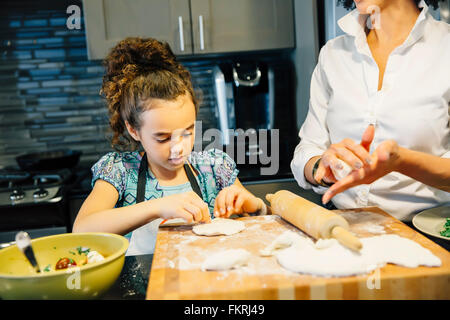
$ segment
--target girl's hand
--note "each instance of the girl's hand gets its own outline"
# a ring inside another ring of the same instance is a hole
[[[243,187],[236,185],[232,185],[221,190],[218,195],[215,201],[214,214],[215,217],[223,217],[228,218],[233,214],[252,213],[257,211],[261,209],[262,200],[260,200]]]
[[[389,140],[381,143],[373,153],[371,163],[370,165],[366,165],[361,169],[352,171],[348,176],[337,182],[329,188],[322,198],[324,204],[328,202],[333,196],[350,188],[362,184],[369,184],[389,173],[396,170],[398,168],[400,160],[398,144],[394,140]]]
[[[211,219],[208,206],[195,192],[191,191],[189,192],[163,197],[155,200],[155,202],[158,207],[159,217],[164,219],[183,218],[187,223],[196,222],[210,222]]]
[[[371,161],[371,157],[369,153],[370,145],[374,137],[374,125],[370,125],[364,132],[361,143],[359,145],[350,139],[345,139],[338,143],[331,145],[323,154],[314,178],[318,182],[323,181],[327,183],[337,183],[337,180],[331,169],[341,170],[343,165],[339,163],[338,159],[342,160],[351,166],[353,170],[359,170],[366,165],[370,165]]]

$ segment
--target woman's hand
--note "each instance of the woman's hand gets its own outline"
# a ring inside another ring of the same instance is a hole
[[[243,187],[239,183],[225,188],[220,191],[216,198],[215,203],[214,213],[215,217],[223,217],[228,218],[233,214],[252,213],[257,211],[261,209],[261,205],[262,201],[256,197]]]
[[[196,222],[210,222],[211,219],[208,206],[195,192],[191,191],[185,193],[177,194],[160,198],[154,200],[160,218],[164,219],[183,218],[187,223]]]
[[[355,170],[359,170],[366,165],[370,165],[372,159],[369,153],[370,145],[374,137],[374,126],[370,124],[363,134],[361,143],[359,145],[350,139],[345,139],[338,143],[330,145],[330,146],[323,154],[315,175],[313,178],[318,182],[322,181],[326,183],[337,183],[337,180],[333,173],[331,168],[338,170],[343,169],[342,164],[337,160],[340,159],[350,165]]]
[[[381,143],[373,153],[371,157],[371,164],[366,165],[360,169],[352,171],[348,176],[337,182],[329,188],[322,198],[324,204],[328,202],[331,198],[337,194],[357,185],[364,184],[369,184],[389,173],[393,171],[396,171],[399,166],[399,146],[394,140],[389,140]]]

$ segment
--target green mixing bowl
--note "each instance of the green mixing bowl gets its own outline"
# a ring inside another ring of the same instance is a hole
[[[32,240],[32,246],[42,273],[36,273],[24,255],[16,245],[0,250],[0,298],[5,299],[93,299],[99,297],[111,287],[119,276],[124,264],[125,254],[128,247],[128,240],[120,235],[105,233],[69,233],[39,238]],[[102,261],[81,265],[82,260],[86,260],[86,248],[97,251],[106,258]],[[62,270],[55,270],[55,266],[58,260],[65,257],[75,260],[78,266]]]

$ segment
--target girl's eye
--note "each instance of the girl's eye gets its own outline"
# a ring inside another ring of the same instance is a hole
[[[158,140],[158,139],[156,140],[160,143],[164,143],[169,141],[171,139],[169,138],[164,138],[166,139]]]

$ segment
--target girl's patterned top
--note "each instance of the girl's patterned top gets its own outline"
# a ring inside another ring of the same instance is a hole
[[[136,203],[137,186],[139,165],[142,157],[137,150],[132,152],[111,152],[103,156],[92,168],[93,177],[92,180],[92,186],[94,186],[96,180],[101,179],[110,183],[116,188],[119,194],[119,199],[115,207],[120,207],[132,205]],[[224,152],[217,149],[210,149],[210,150],[199,152],[192,152],[187,160],[198,173],[196,177],[200,187],[204,201],[208,204],[211,216],[213,219],[213,213],[215,198],[222,189],[233,184],[235,181],[239,172],[234,161]],[[147,176],[145,192],[145,200],[160,198],[165,196],[163,188],[159,185],[158,181],[150,169],[147,172]]]

